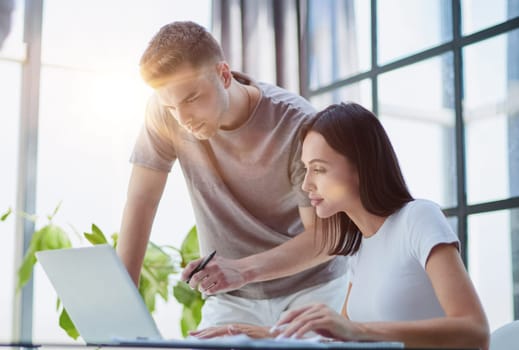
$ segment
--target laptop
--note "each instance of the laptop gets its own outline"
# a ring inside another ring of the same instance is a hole
[[[37,258],[62,302],[70,317],[84,341],[88,344],[113,344],[116,339],[163,339],[154,321],[137,289],[124,266],[114,250],[110,245],[105,244],[88,247],[41,251],[36,253]]]
[[[134,347],[183,348],[202,349],[331,349],[386,349],[403,348],[403,343],[389,342],[360,343],[356,342],[336,342],[322,343],[293,339],[278,340],[270,339],[252,339],[245,335],[230,336],[210,339],[163,339],[142,298],[124,266],[113,248],[107,244],[88,247],[41,251],[36,253],[37,258],[81,336],[88,345],[112,345]]]

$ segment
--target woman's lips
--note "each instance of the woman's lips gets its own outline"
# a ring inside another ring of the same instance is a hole
[[[313,206],[317,206],[324,200],[322,199],[311,199],[311,205]]]

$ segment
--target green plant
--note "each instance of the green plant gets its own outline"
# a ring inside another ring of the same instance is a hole
[[[201,320],[201,309],[204,303],[200,293],[175,277],[190,261],[199,258],[199,251],[196,227],[194,226],[186,236],[180,248],[167,245],[158,245],[150,241],[147,247],[139,281],[139,291],[150,313],[155,312],[155,302],[157,297],[161,297],[164,301],[168,301],[171,294],[183,307],[180,325],[183,336],[187,336],[189,330],[195,329]],[[58,205],[51,215],[47,215],[48,223],[33,233],[30,243],[23,260],[18,270],[18,282],[16,287],[17,291],[21,290],[31,277],[34,266],[37,261],[35,253],[42,250],[71,248],[72,246],[69,233],[59,225],[54,224],[53,220],[61,205]],[[108,238],[97,225],[91,224],[91,232],[84,232],[82,236],[91,244],[110,244],[114,249],[117,245],[118,234],[114,233]],[[58,298],[56,307],[59,314],[59,325],[72,339],[77,339],[79,334],[59,299]],[[9,209],[0,217],[0,221],[4,221],[14,212]],[[21,213],[24,218],[36,222],[38,216]]]

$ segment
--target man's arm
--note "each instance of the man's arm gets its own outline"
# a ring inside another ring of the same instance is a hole
[[[117,245],[117,253],[126,267],[134,283],[138,285],[139,277],[151,230],[152,225],[166,182],[168,173],[134,165],[130,179],[128,188],[126,204],[124,209],[119,239]]]
[[[206,294],[214,294],[237,289],[249,283],[269,280],[292,275],[327,261],[331,259],[326,250],[321,251],[318,242],[315,238],[316,233],[314,226],[314,210],[311,206],[306,208],[300,208],[300,213],[305,229],[302,233],[282,244],[267,251],[236,260],[226,259],[217,255],[202,271],[194,275],[190,283],[191,287],[200,289]],[[186,280],[199,261],[197,260],[187,265],[182,274],[182,280]]]

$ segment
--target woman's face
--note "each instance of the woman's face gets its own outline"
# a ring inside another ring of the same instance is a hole
[[[358,173],[356,168],[348,159],[331,148],[322,135],[314,131],[310,131],[305,137],[302,148],[302,160],[306,168],[306,173],[302,189],[308,193],[311,203],[316,209],[317,215],[321,218],[327,218],[338,212],[347,212],[350,208],[357,207],[360,202]]]

